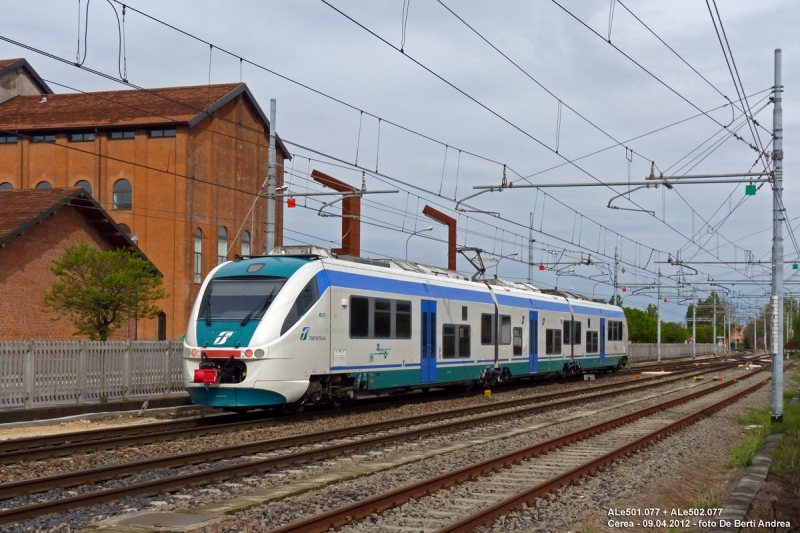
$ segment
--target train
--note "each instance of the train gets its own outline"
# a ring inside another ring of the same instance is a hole
[[[183,365],[185,386],[194,404],[237,410],[281,406],[299,409],[310,404],[330,404],[337,407],[363,396],[401,393],[443,387],[489,387],[513,379],[563,377],[588,372],[615,371],[627,365],[627,325],[622,308],[565,291],[539,289],[529,284],[496,279],[474,279],[450,270],[394,259],[377,260],[339,256],[315,246],[281,246],[262,256],[240,257],[216,266],[205,278],[192,309],[184,341]]]

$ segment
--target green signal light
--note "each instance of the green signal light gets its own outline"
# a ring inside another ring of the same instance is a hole
[[[795,263],[792,265],[792,269],[794,270],[798,270],[798,265],[799,264]]]
[[[748,184],[747,186],[746,184],[745,194],[748,196],[754,196],[756,193],[756,185],[754,184]]]

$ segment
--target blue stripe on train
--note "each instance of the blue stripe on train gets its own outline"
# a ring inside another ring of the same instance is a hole
[[[483,292],[465,289],[432,285],[426,283],[392,279],[351,273],[327,269],[327,276],[331,285],[337,287],[375,291],[429,298],[436,298],[489,304],[493,303],[491,296],[488,292]],[[502,294],[496,294],[498,303],[509,306],[569,313],[569,306],[565,303],[546,301]],[[572,306],[574,312],[591,316],[600,316],[624,319],[624,312],[608,309],[600,309],[574,304]]]

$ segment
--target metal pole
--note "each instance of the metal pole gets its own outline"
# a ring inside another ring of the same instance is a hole
[[[533,285],[533,250],[532,245],[534,241],[533,236],[533,230],[534,214],[532,211],[530,214],[529,237],[528,269],[528,283]]]
[[[757,340],[758,342],[757,328],[758,316],[756,315],[754,323],[754,336],[753,334],[754,342],[754,354],[757,354]]]
[[[696,335],[696,313],[697,301],[693,294],[692,311],[693,311],[692,316],[693,323],[692,324],[692,359],[696,359],[696,346],[697,342]]]
[[[613,301],[614,305],[617,305],[617,299],[618,277],[618,266],[619,264],[617,251],[617,247],[615,245],[614,259],[615,257],[614,272],[614,290],[613,295],[614,293]]]
[[[267,211],[266,238],[264,250],[264,255],[268,254],[274,246],[275,230],[275,203],[276,169],[276,100],[271,98],[270,103],[270,140],[268,154],[268,177],[267,200]]]
[[[660,278],[661,276],[659,267],[658,274],[658,279],[657,292],[658,290],[657,315],[656,317],[657,321],[657,361],[661,363],[661,331],[660,308],[661,299],[660,288]]]
[[[716,301],[717,297],[716,293],[712,292],[713,306],[713,352],[716,356],[717,350],[717,345],[716,324],[717,320],[716,307]]]
[[[782,107],[781,103],[783,89],[781,79],[781,49],[775,49],[775,79],[773,96],[774,100],[773,115],[773,149],[772,153],[774,177],[773,194],[773,235],[772,268],[773,279],[771,300],[772,318],[772,394],[771,415],[772,421],[782,421],[783,415],[783,339],[781,326],[783,311],[783,254],[782,231],[783,214],[781,209],[782,201],[782,160],[784,156],[782,145]]]
[[[732,319],[731,312],[726,313],[726,324],[728,343],[727,353],[731,354],[732,350],[731,324]]]

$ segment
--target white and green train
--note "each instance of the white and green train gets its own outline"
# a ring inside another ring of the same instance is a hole
[[[488,386],[511,379],[619,369],[626,364],[627,330],[624,313],[619,307],[556,291],[543,292],[530,285],[499,280],[472,280],[456,272],[397,260],[338,259],[322,249],[306,246],[276,248],[268,255],[227,262],[214,269],[205,280],[193,308],[185,337],[184,372],[185,385],[195,404],[241,409],[288,404],[339,403],[365,395],[392,393],[445,386]]]

